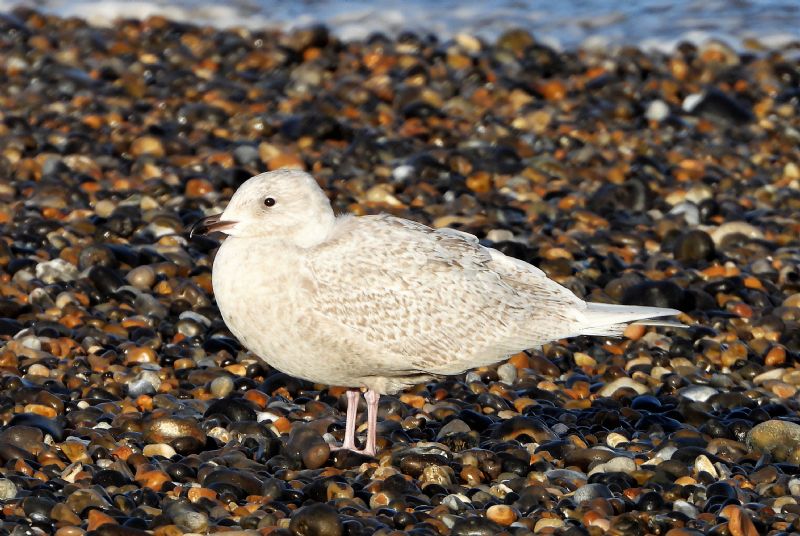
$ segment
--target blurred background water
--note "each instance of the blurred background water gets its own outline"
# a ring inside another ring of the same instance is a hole
[[[510,27],[522,27],[530,30],[545,43],[561,48],[630,44],[668,50],[682,40],[701,42],[710,38],[719,38],[738,48],[748,40],[756,40],[766,47],[781,46],[800,39],[800,0],[561,0],[555,1],[523,0],[468,1],[446,0],[234,0],[227,2],[208,0],[32,0],[0,0],[0,11],[8,11],[19,4],[66,16],[77,16],[98,24],[108,24],[118,17],[142,17],[159,14],[178,20],[221,27],[240,26],[251,28],[291,28],[319,23],[329,26],[342,38],[363,38],[374,32],[382,32],[393,35],[405,30],[434,34],[443,40],[461,31],[491,39]]]

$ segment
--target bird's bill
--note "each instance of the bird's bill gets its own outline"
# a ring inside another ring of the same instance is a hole
[[[195,235],[206,235],[213,232],[224,231],[234,226],[237,222],[220,220],[221,214],[217,214],[203,218],[194,223],[190,230],[189,235],[190,238]]]

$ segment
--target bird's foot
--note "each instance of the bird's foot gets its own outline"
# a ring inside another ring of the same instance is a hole
[[[372,390],[368,390],[365,396],[368,406],[368,425],[366,447],[363,449],[357,449],[355,444],[356,432],[356,427],[358,400],[361,392],[357,389],[350,389],[346,392],[347,400],[347,412],[344,441],[341,446],[331,445],[330,447],[331,451],[345,450],[349,450],[355,453],[373,457],[377,454],[376,441],[377,413],[378,402],[380,395]]]
[[[359,449],[354,445],[349,445],[344,444],[340,445],[330,445],[330,450],[332,451],[348,450],[357,454],[365,455],[374,457],[377,453],[375,449],[369,449],[365,448],[363,449]]]

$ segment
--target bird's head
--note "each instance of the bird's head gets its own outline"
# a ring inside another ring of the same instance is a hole
[[[222,232],[230,236],[243,238],[262,237],[289,242],[302,247],[309,247],[323,241],[332,228],[335,219],[328,198],[311,175],[302,171],[283,169],[260,174],[247,180],[237,189],[224,211],[220,214],[207,217],[195,223],[189,234],[206,234],[217,231]]]

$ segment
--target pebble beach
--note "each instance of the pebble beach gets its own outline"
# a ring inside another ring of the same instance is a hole
[[[628,47],[555,50],[524,29],[508,29],[491,40],[464,33],[445,39],[408,32],[346,40],[322,26],[283,31],[202,27],[155,16],[97,28],[82,20],[18,9],[0,15],[0,534],[78,536],[209,534],[299,536],[379,535],[458,536],[552,534],[556,535],[779,536],[800,531],[800,40],[771,49],[753,40],[738,48],[720,41],[684,42],[667,52]],[[211,265],[221,237],[188,237],[187,227],[206,215],[221,212],[237,187],[254,174],[287,166],[315,175],[339,213],[392,215],[475,234],[483,244],[533,264],[587,301],[679,308],[684,327],[631,327],[618,339],[582,337],[554,342],[491,366],[381,398],[377,457],[329,449],[344,438],[345,389],[292,379],[243,349],[221,320],[211,288]]]

